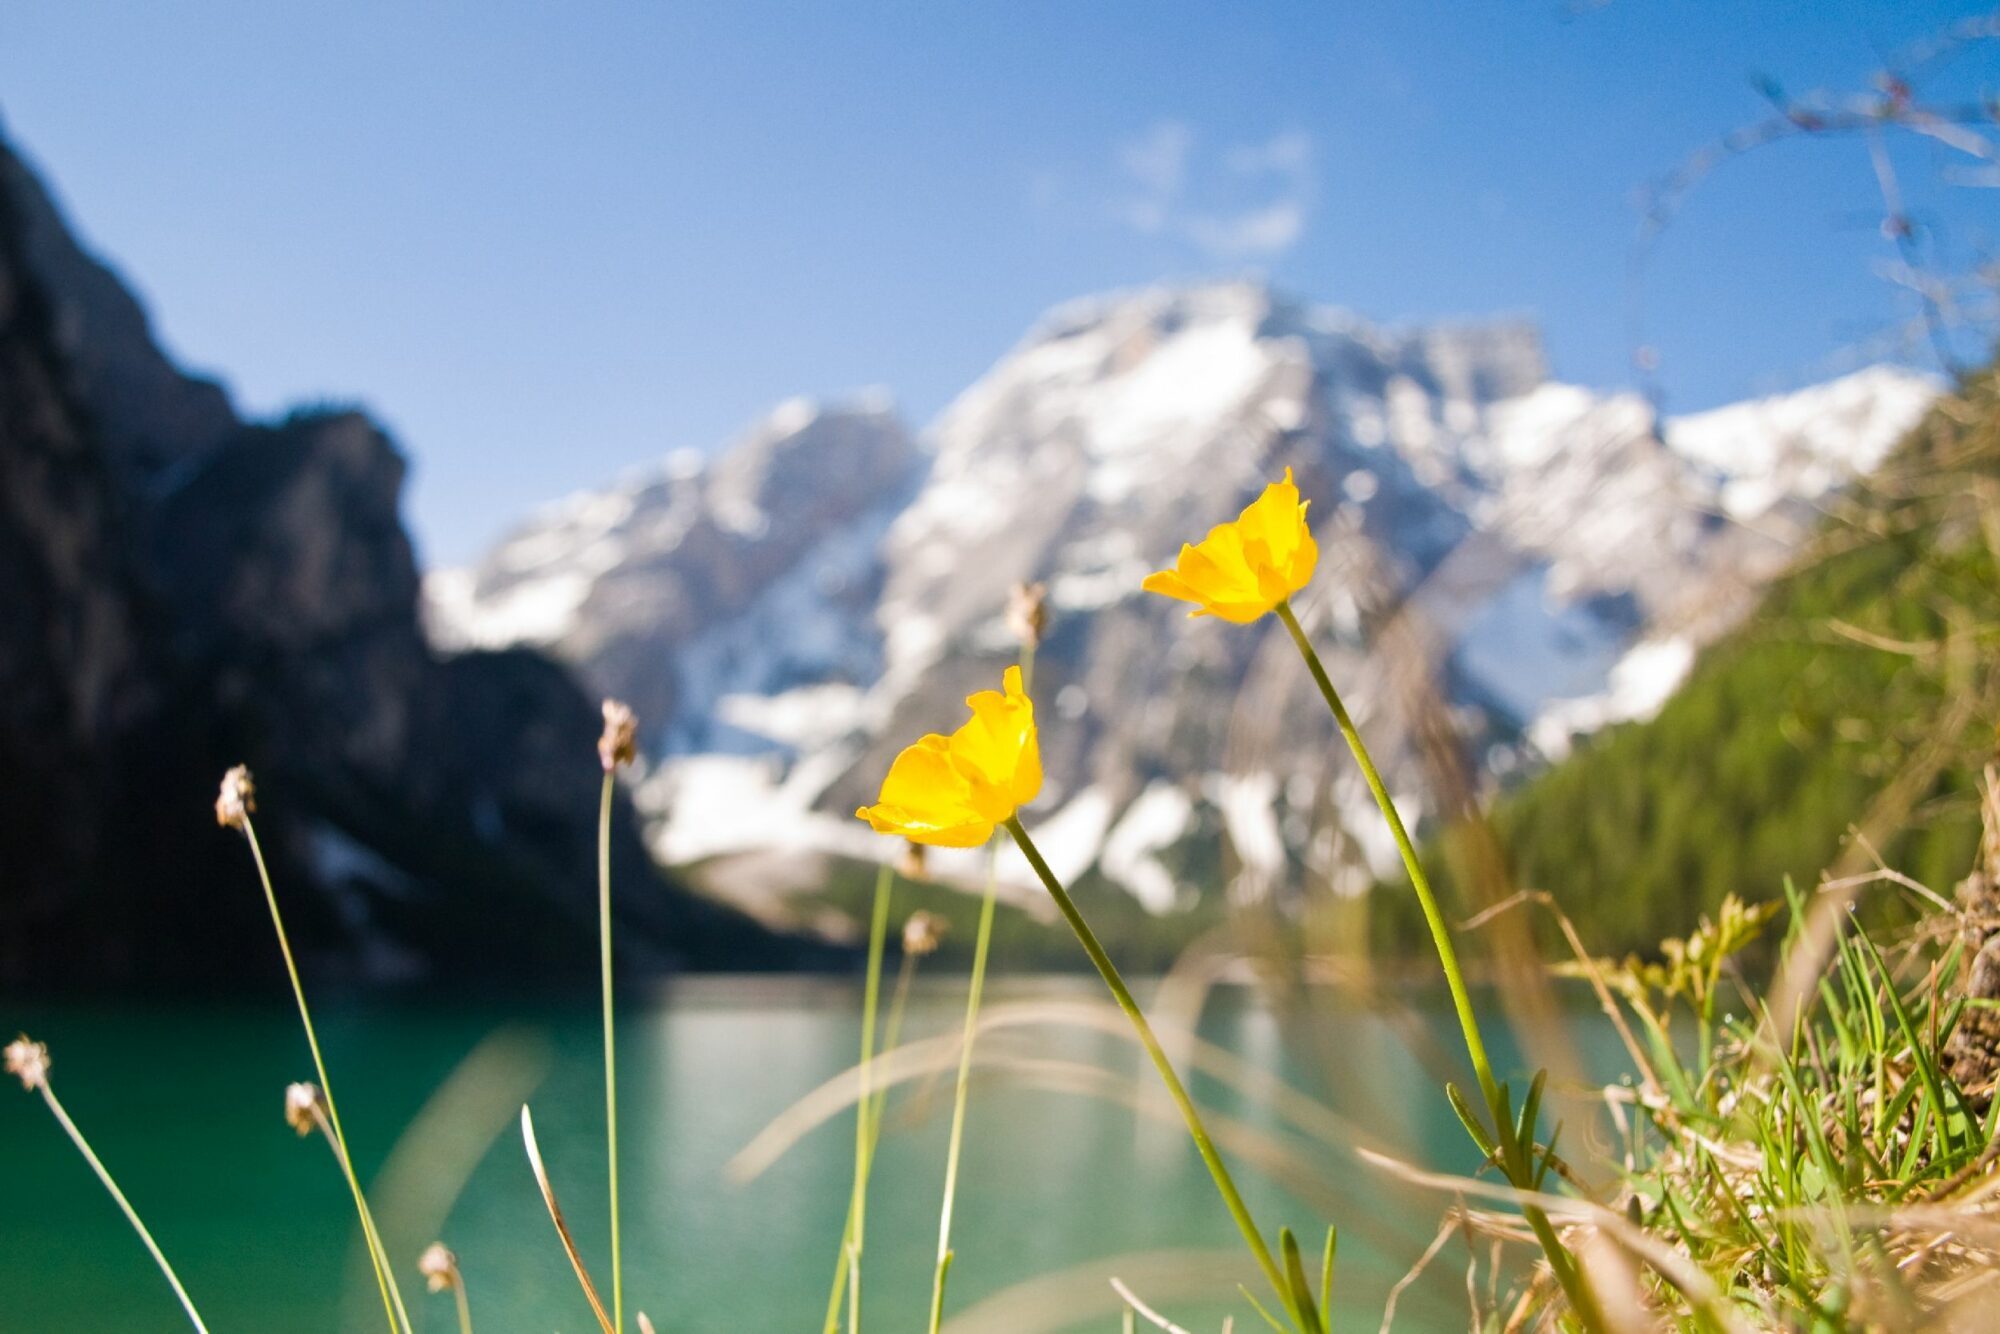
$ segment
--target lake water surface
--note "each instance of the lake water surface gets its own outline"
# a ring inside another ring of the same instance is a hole
[[[724,1164],[788,1105],[853,1062],[859,1039],[859,988],[843,979],[692,979],[620,1012],[621,1142],[627,1298],[666,1331],[818,1331],[848,1198],[854,1141],[851,1113],[817,1127],[752,1182],[730,1181]],[[322,1142],[298,1140],[281,1116],[284,1085],[312,1074],[293,1010],[279,1005],[155,1008],[10,1006],[0,1020],[50,1044],[55,1088],[156,1233],[215,1332],[384,1329],[343,1184]],[[449,1298],[425,1295],[413,1260],[439,1237],[459,1253],[481,1331],[594,1329],[524,1162],[516,1118],[524,1099],[577,1238],[608,1299],[599,1020],[594,1006],[327,1006],[316,1014],[342,1114],[419,1330],[455,1329]],[[1196,1328],[1215,1329],[1229,1310],[1244,1331],[1256,1317],[1226,1296],[1255,1275],[1204,1171],[1129,1041],[1054,1024],[1008,1029],[980,1047],[1007,1064],[975,1082],[955,1228],[950,1308],[958,1331],[1118,1330],[1110,1272]],[[0,1330],[184,1329],[177,1306],[111,1203],[33,1095],[0,1088]],[[1462,1133],[1413,1047],[1454,1039],[1442,1009],[1425,1007],[1398,1018],[1335,1003],[1288,1019],[1226,990],[1207,1004],[1201,1034],[1365,1126],[1400,1152],[1436,1165],[1469,1167]],[[1197,1092],[1272,1154],[1262,1174],[1238,1151],[1239,1179],[1268,1232],[1289,1221],[1316,1254],[1328,1218],[1341,1225],[1340,1304],[1350,1328],[1375,1328],[1388,1287],[1430,1242],[1445,1201],[1361,1170],[1350,1157],[1289,1128],[1277,1102],[1202,1079]],[[904,1085],[891,1103],[869,1201],[864,1294],[866,1329],[922,1330],[929,1290],[950,1104],[950,1079]],[[1402,1304],[1398,1329],[1463,1329],[1466,1252],[1455,1242]],[[915,990],[905,1036],[950,1034],[961,1016],[963,980],[942,978]],[[1098,1000],[1094,979],[999,979],[994,1001]],[[1581,1018],[1577,1033],[1602,1051],[1602,1034]]]

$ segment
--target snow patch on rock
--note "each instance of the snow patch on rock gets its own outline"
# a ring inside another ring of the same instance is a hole
[[[1183,838],[1194,816],[1193,802],[1182,786],[1159,779],[1148,785],[1127,808],[1104,842],[1098,865],[1105,876],[1129,891],[1142,905],[1155,914],[1164,913],[1176,907],[1182,892],[1157,854]]]
[[[1620,722],[1643,721],[1653,718],[1682,683],[1696,659],[1696,646],[1686,638],[1643,641],[1629,649],[1611,670],[1607,689],[1597,694],[1551,702],[1529,728],[1530,737],[1543,754],[1555,760],[1567,756],[1575,738]]]

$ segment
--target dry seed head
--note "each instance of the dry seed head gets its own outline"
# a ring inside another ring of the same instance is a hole
[[[597,748],[603,768],[607,774],[621,765],[632,763],[636,758],[636,717],[630,707],[618,700],[606,699],[602,705],[604,726]]]
[[[903,932],[903,948],[905,953],[914,957],[927,956],[937,950],[948,927],[944,919],[936,914],[923,910],[917,910],[907,919]]]
[[[923,881],[927,878],[927,856],[924,846],[907,842],[897,860],[894,868],[897,874],[908,880]]]
[[[1045,583],[1017,583],[1010,591],[1005,616],[1006,625],[1010,633],[1026,647],[1032,648],[1039,646],[1046,632],[1048,617],[1046,603],[1047,589]]]
[[[324,1105],[319,1087],[309,1082],[296,1082],[287,1086],[285,1097],[285,1119],[301,1137],[309,1134],[317,1127],[319,1111]]]
[[[425,1278],[430,1292],[439,1293],[462,1286],[462,1278],[455,1253],[440,1242],[433,1242],[422,1254],[418,1262],[418,1269]]]
[[[45,1044],[34,1041],[23,1034],[5,1048],[4,1055],[6,1072],[20,1078],[24,1089],[34,1091],[46,1086],[50,1058]]]
[[[253,780],[246,766],[239,764],[228,770],[223,777],[215,807],[218,824],[224,827],[243,828],[249,816],[255,809]]]

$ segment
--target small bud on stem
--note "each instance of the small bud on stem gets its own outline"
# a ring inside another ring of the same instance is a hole
[[[937,950],[948,927],[946,921],[938,915],[925,910],[917,910],[907,919],[903,932],[903,949],[905,954],[915,957],[923,957],[933,953]]]
[[[285,1120],[303,1138],[323,1126],[325,1102],[318,1086],[309,1082],[296,1082],[287,1086],[285,1097]]]
[[[429,1291],[434,1294],[457,1288],[463,1285],[456,1254],[440,1242],[430,1245],[422,1254],[418,1262],[419,1271],[426,1279]]]
[[[25,1090],[34,1091],[46,1086],[50,1058],[45,1044],[31,1040],[24,1033],[4,1048],[5,1068],[6,1072],[19,1078]]]
[[[1008,630],[1025,648],[1034,649],[1042,643],[1047,628],[1048,614],[1046,605],[1047,589],[1045,583],[1017,583],[1010,592],[1005,617]]]
[[[631,764],[636,758],[636,717],[630,707],[618,700],[606,699],[602,705],[604,725],[598,748],[603,769],[608,774],[622,765]]]
[[[255,810],[254,783],[247,767],[240,764],[228,770],[222,779],[215,807],[218,824],[223,827],[242,829],[248,818]]]

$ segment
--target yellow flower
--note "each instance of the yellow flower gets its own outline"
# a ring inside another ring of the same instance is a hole
[[[1006,669],[1003,692],[981,691],[967,698],[973,717],[949,737],[929,733],[897,756],[883,782],[877,805],[856,811],[876,832],[899,835],[915,843],[959,847],[977,847],[1037,794],[1043,781],[1032,702],[1023,689],[1020,667]]]
[[[1288,467],[1282,481],[1271,485],[1233,522],[1216,526],[1199,545],[1183,545],[1175,570],[1150,573],[1142,583],[1143,589],[1197,605],[1191,616],[1210,614],[1235,623],[1251,623],[1309,582],[1317,561],[1318,549],[1305,520],[1308,502],[1302,502]]]

